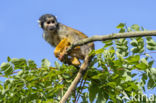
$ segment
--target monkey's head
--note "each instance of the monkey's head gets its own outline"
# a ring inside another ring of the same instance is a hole
[[[42,29],[49,32],[53,32],[53,31],[57,30],[58,26],[58,24],[57,20],[55,16],[50,14],[44,14],[46,15],[42,15],[39,19],[39,24]]]

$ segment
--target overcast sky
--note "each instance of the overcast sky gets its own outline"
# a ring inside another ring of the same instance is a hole
[[[38,25],[37,21],[40,16],[46,13],[50,13],[56,15],[58,19],[58,21],[69,26],[79,30],[83,32],[88,36],[97,35],[101,35],[118,32],[118,31],[115,27],[121,22],[125,23],[129,26],[133,24],[137,24],[144,27],[145,29],[152,30],[156,30],[156,0],[0,0],[0,7],[0,64],[6,61],[7,56],[10,56],[12,58],[22,58],[31,59],[35,61],[40,66],[40,61],[44,58],[48,58],[53,64],[56,60],[53,54],[54,47],[53,49],[48,43],[46,43],[42,37],[42,29]],[[96,43],[96,49],[99,48],[103,45],[97,45],[100,43]],[[152,54],[152,56],[156,58],[156,54]]]

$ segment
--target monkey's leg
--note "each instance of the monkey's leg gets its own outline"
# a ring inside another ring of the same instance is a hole
[[[74,57],[71,58],[71,63],[76,66],[79,66],[80,64],[80,62],[78,58]]]
[[[76,66],[79,66],[80,64],[79,58],[80,60],[82,57],[83,56],[79,57],[81,53],[80,52],[80,46],[78,46],[73,49],[71,54],[69,55],[73,58],[71,58],[71,63]]]
[[[71,58],[68,58],[68,56],[64,57],[64,56],[66,52],[65,50],[64,52],[60,53],[58,60],[59,58],[59,60],[64,62],[68,64],[73,64],[71,65],[79,66],[80,64],[80,62],[78,58],[74,56],[71,56]]]

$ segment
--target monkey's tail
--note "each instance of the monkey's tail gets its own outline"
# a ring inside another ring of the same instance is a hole
[[[80,80],[83,76],[87,70],[89,64],[92,57],[92,56],[87,55],[85,58],[83,63],[80,67],[79,71],[76,76],[75,78],[66,92],[62,98],[60,102],[61,103],[65,103],[71,94],[74,89],[75,91],[75,87],[76,88],[78,83],[79,83]]]

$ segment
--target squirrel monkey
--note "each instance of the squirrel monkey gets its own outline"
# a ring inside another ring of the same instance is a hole
[[[76,66],[79,66],[80,64],[80,59],[83,60],[84,60],[85,56],[94,48],[94,44],[92,43],[86,44],[82,46],[79,46],[75,47],[67,57],[64,57],[64,55],[69,46],[73,43],[77,43],[76,42],[85,38],[87,38],[87,36],[81,32],[58,22],[55,16],[50,14],[44,14],[46,15],[42,15],[39,19],[39,24],[42,29],[43,29],[44,33],[43,32],[43,37],[51,46],[56,47],[54,51],[54,55],[61,61],[65,63],[72,64]]]

